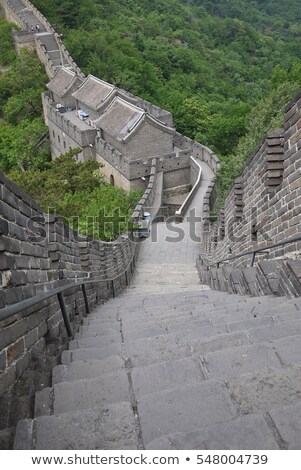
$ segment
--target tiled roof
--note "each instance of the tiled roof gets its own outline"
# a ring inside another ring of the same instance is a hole
[[[54,76],[51,80],[47,85],[47,88],[58,96],[63,97],[71,86],[76,80],[80,80],[74,72],[66,68],[62,67],[58,69],[58,70]]]
[[[121,140],[125,138],[136,126],[145,114],[143,110],[127,102],[121,98],[117,96],[112,102],[101,117],[95,121],[96,126],[103,129],[103,130],[116,139]]]
[[[114,91],[115,87],[114,86],[95,77],[90,74],[80,87],[73,95],[74,98],[91,109],[96,110],[100,107],[103,101],[108,98],[110,94]]]

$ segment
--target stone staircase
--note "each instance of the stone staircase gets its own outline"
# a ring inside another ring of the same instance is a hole
[[[46,28],[39,22],[34,14],[22,1],[18,0],[9,0],[8,2],[11,8],[15,11],[26,27],[30,32],[32,26],[33,27],[35,31],[35,28],[38,23],[40,27],[40,29],[41,33],[42,32],[46,31]]]
[[[161,264],[141,263],[147,259],[142,253],[135,282],[118,298],[113,299],[95,310],[87,317],[69,347],[62,355],[62,364],[54,368],[51,387],[36,393],[34,420],[21,420],[17,426],[14,449],[285,449],[301,449],[301,387],[300,383],[301,361],[301,300],[297,298],[278,298],[270,296],[257,298],[214,291],[198,282],[196,272],[190,263]]]
[[[197,267],[201,282],[208,285],[213,289],[234,294],[257,296],[269,295],[284,296],[293,296],[297,297],[301,295],[301,260],[285,259],[287,260],[263,260],[258,262],[256,267],[242,268],[234,268],[228,265],[221,266],[220,268],[212,268],[208,269],[202,265],[201,259],[197,261]]]

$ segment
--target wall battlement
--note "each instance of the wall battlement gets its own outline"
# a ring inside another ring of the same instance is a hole
[[[220,259],[259,247],[263,247],[268,244],[275,243],[300,233],[301,215],[301,156],[300,152],[301,140],[301,97],[299,93],[296,98],[286,107],[284,129],[276,129],[265,136],[259,146],[249,159],[244,168],[242,175],[234,183],[227,197],[223,208],[214,222],[210,221],[210,197],[211,187],[206,197],[204,208],[206,215],[204,222],[203,253],[206,253],[208,264],[214,263]],[[286,255],[298,257],[301,247],[301,242],[271,250],[269,257],[274,258]],[[242,258],[233,262],[234,265],[246,264],[249,260]],[[263,254],[258,257],[262,259],[267,255]]]

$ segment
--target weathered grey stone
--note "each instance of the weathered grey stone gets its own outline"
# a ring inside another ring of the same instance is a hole
[[[1,374],[0,372],[0,398],[5,393],[14,385],[16,377],[16,372],[15,367],[11,366],[5,369]]]
[[[108,357],[117,355],[121,353],[121,345],[114,345],[109,347],[103,348],[89,348],[77,350],[67,351],[63,351],[62,356],[62,364],[67,364],[73,361],[83,360],[98,359],[104,359]]]
[[[272,347],[264,345],[251,345],[249,346],[243,346],[236,348],[214,352],[209,353],[205,355],[205,361],[207,369],[211,378],[227,378],[236,376],[236,377],[251,371],[256,371],[270,367],[282,367]]]
[[[272,316],[268,316],[269,313],[272,314],[272,313],[271,309],[269,312],[265,312],[267,316],[264,316],[260,318],[258,318],[258,310],[255,310],[254,313],[255,317],[241,320],[227,323],[227,327],[229,331],[247,330],[253,328],[259,328],[260,326],[271,325],[273,326],[275,323]]]
[[[42,416],[47,416],[51,414],[51,408],[52,404],[51,403],[50,388],[48,387],[40,391],[36,392],[35,397],[35,402],[34,415],[36,418]]]
[[[6,352],[7,351],[1,351],[0,354],[0,372],[2,372],[5,368],[7,363]]]
[[[108,373],[112,373],[113,371],[122,369],[124,366],[124,362],[122,358],[118,356],[111,356],[102,360],[90,359],[92,360],[71,362],[70,364],[66,365],[60,365],[56,366],[53,370],[52,377],[52,383],[54,384],[67,381],[71,382],[75,380],[96,378],[97,377],[101,377]]]
[[[272,342],[277,339],[290,336],[301,335],[301,326],[300,321],[288,321],[280,324],[268,325],[250,329],[248,334],[252,342],[258,343],[266,341],[267,342]]]
[[[155,439],[146,446],[147,450],[174,450],[178,449],[185,450],[205,449],[242,450],[240,449],[252,450],[279,449],[272,432],[263,416],[256,414],[244,416],[222,423],[204,428],[194,430],[187,433],[175,433]]]
[[[197,354],[204,355],[207,353],[230,348],[234,348],[250,344],[250,341],[248,337],[246,332],[242,331],[235,332],[224,334],[222,334],[205,339],[193,340],[189,343],[192,350],[192,354],[195,355]]]
[[[144,338],[126,344],[126,354],[131,360],[132,366],[145,366],[153,363],[173,360],[189,356],[190,354],[188,347],[183,343],[179,344],[179,340],[173,335],[167,335],[161,336],[162,335],[156,337]]]
[[[54,413],[57,414],[64,412],[94,408],[123,401],[130,401],[130,394],[128,378],[125,370],[116,370],[110,374],[93,379],[77,380],[71,383],[67,382],[62,382],[54,385]]]
[[[301,436],[301,407],[300,403],[296,403],[298,404],[292,405],[284,406],[280,408],[276,408],[269,411],[269,415],[270,415],[283,441],[283,447],[290,450],[300,450]]]
[[[31,363],[31,353],[30,351],[26,351],[24,355],[23,355],[18,359],[17,360],[15,365],[16,371],[16,377],[21,377],[28,368],[30,367]]]
[[[186,358],[178,360],[163,362],[145,367],[137,367],[132,370],[132,380],[135,394],[138,399],[143,395],[179,387],[183,385],[199,383],[206,379],[202,370],[200,361],[196,358]]]
[[[192,429],[198,427],[201,419],[202,425],[206,426],[222,422],[233,419],[237,415],[237,411],[224,384],[213,381],[206,381],[198,385],[190,385],[168,391],[164,391],[147,395],[141,397],[138,403],[138,409],[142,431],[143,439],[146,446],[154,439],[172,433],[176,429],[180,432],[188,432]]]
[[[229,379],[228,384],[232,396],[239,406],[241,413],[245,414],[257,412],[265,412],[274,407],[297,403],[300,399],[300,374],[301,366],[300,364],[281,369],[262,370],[257,372],[246,374],[236,379]]]
[[[282,362],[287,365],[291,364],[295,362],[300,362],[301,354],[301,335],[281,339],[273,342],[274,347]]]
[[[138,440],[135,429],[135,421],[130,403],[120,403],[107,406],[102,406],[97,409],[78,411],[57,416],[47,416],[36,418],[36,435],[35,450],[68,450],[73,449],[80,450],[93,449],[98,450],[115,449],[134,450],[138,448]],[[32,423],[27,420],[19,423],[15,438],[14,449],[31,449],[33,445],[32,434]]]
[[[113,344],[120,343],[121,339],[120,333],[117,333],[117,334],[104,337],[93,337],[78,339],[70,342],[69,345],[69,350],[73,350],[79,348],[99,347],[103,348],[107,346],[109,346]]]

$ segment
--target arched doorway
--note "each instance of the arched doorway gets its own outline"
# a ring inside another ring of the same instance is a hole
[[[111,173],[110,178],[110,183],[113,187],[115,185],[114,181],[114,177]]]

